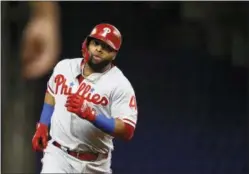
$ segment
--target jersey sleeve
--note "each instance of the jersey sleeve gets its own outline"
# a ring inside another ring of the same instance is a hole
[[[54,90],[55,92],[55,69],[54,69],[52,74],[49,79],[47,83],[47,92],[51,94],[53,97],[55,95]]]
[[[112,98],[111,110],[111,114],[113,118],[118,118],[122,120],[124,122],[134,127],[136,126],[137,120],[137,115],[138,115],[136,98],[134,90],[132,87],[132,86],[127,85],[129,86],[124,87],[120,87],[114,91]]]
[[[65,60],[60,60],[62,61],[58,62],[54,68],[52,73],[47,83],[47,92],[49,92],[54,98],[56,85],[55,81],[55,78],[57,74],[58,69],[60,68]]]

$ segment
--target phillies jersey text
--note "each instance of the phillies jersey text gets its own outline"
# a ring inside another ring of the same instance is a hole
[[[85,65],[82,65],[83,59],[81,58],[75,58],[73,59],[65,59],[61,61],[56,65],[47,85],[47,90],[55,99],[55,106],[51,121],[51,127],[50,134],[53,139],[63,145],[70,148],[72,150],[89,150],[101,153],[107,153],[113,150],[113,143],[112,141],[113,137],[96,128],[92,123],[79,117],[72,113],[67,111],[65,105],[67,96],[74,93],[77,93],[84,96],[87,102],[87,105],[93,108],[98,114],[102,114],[107,117],[118,118],[129,124],[135,128],[137,121],[137,106],[135,93],[133,88],[128,79],[126,78],[118,67],[114,66],[108,71],[101,73],[94,73],[85,78],[80,84],[77,77],[82,74],[82,69]]]

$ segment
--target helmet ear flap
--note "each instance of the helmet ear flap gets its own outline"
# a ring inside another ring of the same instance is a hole
[[[88,43],[88,39],[84,39],[86,40],[82,43],[82,50],[81,48],[83,59],[84,57],[84,61],[87,62],[89,60],[90,54],[87,47]]]

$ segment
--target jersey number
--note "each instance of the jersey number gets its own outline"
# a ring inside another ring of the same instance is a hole
[[[111,33],[111,29],[106,27],[102,29],[104,30],[103,31],[102,36],[105,37],[107,37],[105,36],[109,33]]]
[[[131,108],[135,108],[133,109],[137,110],[137,105],[135,96],[132,96],[130,100],[129,107]]]

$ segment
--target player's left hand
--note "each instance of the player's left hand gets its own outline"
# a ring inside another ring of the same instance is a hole
[[[65,106],[69,112],[75,113],[75,114],[84,119],[91,121],[95,120],[95,112],[91,107],[87,106],[87,105],[86,101],[84,97],[78,94],[72,94],[67,97],[67,100]]]

